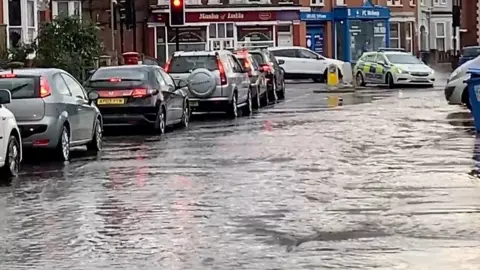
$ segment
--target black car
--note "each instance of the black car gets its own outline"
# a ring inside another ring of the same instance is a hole
[[[89,91],[96,91],[99,97],[96,103],[102,114],[103,118],[104,126],[133,125],[150,125],[157,133],[164,133],[167,126],[179,124],[184,127],[188,127],[190,116],[190,109],[187,95],[184,87],[188,86],[185,81],[175,82],[161,67],[153,65],[126,65],[124,66],[118,66],[102,67],[96,70],[92,75],[85,83],[85,88]]]
[[[267,87],[269,95],[269,99],[274,101],[278,98],[279,99],[285,99],[285,88],[284,71],[282,67],[283,62],[282,60],[278,61],[273,54],[266,49],[257,49],[248,51],[261,67],[264,73],[267,80]]]

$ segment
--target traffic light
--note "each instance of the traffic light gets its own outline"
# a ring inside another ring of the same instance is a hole
[[[183,26],[185,23],[185,4],[184,0],[170,0],[170,4],[169,6],[170,12],[169,16],[170,26],[173,27]]]
[[[133,0],[119,0],[118,2],[118,6],[120,17],[120,22],[124,24],[128,30],[129,29],[134,28],[136,25],[136,14],[135,1]]]

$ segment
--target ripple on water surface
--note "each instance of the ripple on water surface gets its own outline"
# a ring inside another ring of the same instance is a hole
[[[458,109],[435,102],[441,93],[404,92],[403,97],[377,100],[372,103],[321,111],[276,113],[274,107],[249,119],[196,123],[190,132],[169,133],[166,138],[151,137],[109,138],[101,158],[80,158],[61,168],[57,165],[31,167],[10,187],[0,188],[0,269],[331,269],[468,269],[478,269],[480,262],[478,225],[480,206],[476,162],[475,142],[464,119],[458,119]]]

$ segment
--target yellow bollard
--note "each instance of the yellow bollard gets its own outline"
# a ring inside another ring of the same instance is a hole
[[[338,85],[339,83],[338,68],[333,64],[332,64],[328,66],[327,79],[327,85],[330,87],[334,87]]]

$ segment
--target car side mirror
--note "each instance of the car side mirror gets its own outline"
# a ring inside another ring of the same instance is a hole
[[[284,60],[280,59],[279,58],[278,63],[280,65],[282,65],[286,62]]]
[[[0,89],[0,105],[5,104],[9,104],[11,101],[11,94],[9,90],[4,89]]]
[[[98,100],[99,96],[99,94],[97,92],[93,91],[92,91],[88,93],[88,99],[92,102]]]
[[[180,80],[179,82],[178,80],[177,87],[175,88],[179,89],[183,88],[188,86],[188,85],[187,81],[183,80]]]

